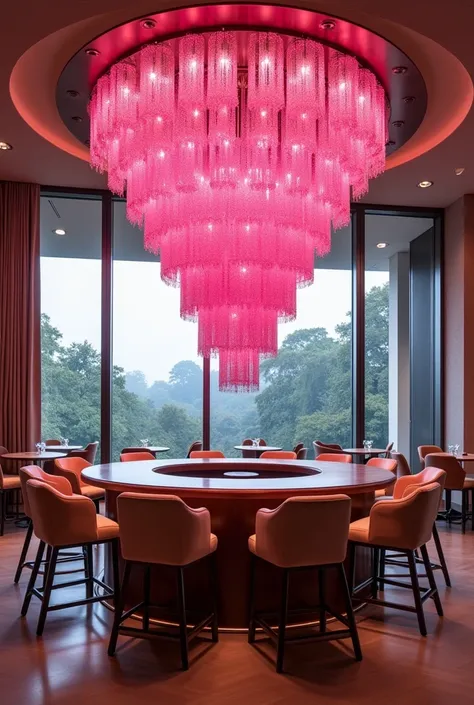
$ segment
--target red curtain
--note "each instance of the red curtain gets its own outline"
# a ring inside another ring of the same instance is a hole
[[[34,450],[35,442],[40,441],[41,415],[40,285],[39,212],[40,196],[39,185],[8,182],[2,182],[0,186],[0,445],[7,447],[10,452]]]

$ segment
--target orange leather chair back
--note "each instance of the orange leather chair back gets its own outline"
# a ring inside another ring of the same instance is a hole
[[[318,455],[316,459],[319,461],[327,462],[352,463],[352,455],[347,454],[331,452],[329,453],[322,453]]]
[[[71,484],[65,477],[54,475],[44,472],[44,470],[38,466],[32,465],[21,467],[19,473],[21,483],[24,509],[25,515],[31,518],[31,511],[29,505],[27,487],[27,481],[34,479],[46,483],[53,487],[65,495],[73,495]]]
[[[445,485],[445,489],[450,490],[459,490],[463,488],[466,475],[465,471],[457,459],[452,454],[440,452],[442,453],[431,453],[425,456],[425,468],[434,468],[444,470],[446,474]]]
[[[291,497],[274,510],[262,509],[256,513],[256,552],[262,558],[280,567],[297,567],[340,563],[345,559],[347,547],[351,507],[350,497],[344,495]]]
[[[208,554],[211,550],[211,523],[209,511],[205,508],[195,509],[188,507],[182,499],[172,495],[123,493],[117,498],[118,521],[120,526],[121,548],[124,560],[179,566],[188,564]]]
[[[394,499],[399,499],[405,497],[420,486],[430,484],[437,482],[441,487],[442,492],[445,485],[446,475],[445,471],[431,467],[424,468],[424,470],[417,474],[404,476],[397,479],[394,487],[393,494]]]
[[[123,453],[120,456],[120,461],[123,462],[146,461],[151,460],[155,460],[155,456],[151,452],[147,451],[139,451],[141,452]]]
[[[190,446],[186,457],[190,459],[191,452],[195,451],[196,450],[202,450],[202,441],[194,441]]]
[[[297,456],[294,451],[287,451],[281,450],[283,451],[264,451],[259,458],[264,459],[269,459],[290,460],[296,460]]]
[[[191,451],[190,458],[198,459],[226,458],[223,452],[219,450],[200,450],[196,451]]]
[[[54,460],[54,468],[55,474],[65,477],[71,484],[72,489],[74,494],[81,494],[81,487],[85,485],[81,477],[82,469],[92,466],[88,461],[80,457],[68,457]]]
[[[399,478],[405,476],[411,475],[411,471],[407,460],[405,456],[401,452],[391,451],[391,458],[397,461],[397,477]]]
[[[425,459],[428,454],[437,453],[443,452],[443,449],[437,446],[433,445],[422,445],[418,447],[418,454],[422,470],[425,466]]]

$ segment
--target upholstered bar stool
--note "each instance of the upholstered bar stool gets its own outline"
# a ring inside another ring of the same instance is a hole
[[[124,453],[120,453],[120,462],[126,462],[147,461],[156,459],[154,455],[149,451],[143,450],[143,451]]]
[[[36,480],[28,480],[27,485],[28,500],[35,534],[39,539],[39,547],[21,611],[22,616],[26,616],[33,594],[41,600],[41,608],[36,632],[38,636],[42,635],[48,611],[88,604],[104,600],[104,596],[111,596],[116,607],[119,586],[118,549],[119,528],[117,523],[97,513],[92,500],[84,496],[63,494],[46,483]],[[86,576],[80,579],[53,585],[60,549],[85,548],[88,555]],[[110,587],[93,575],[92,545],[110,543],[112,548],[112,557],[114,588]],[[50,605],[52,591],[56,589],[82,585],[86,585],[86,598],[71,602]],[[44,551],[47,545],[52,549],[48,563],[46,578],[43,589],[35,586]],[[100,586],[106,595],[93,596],[93,591],[94,584]]]
[[[286,460],[296,460],[297,454],[293,451],[285,451],[265,451],[261,454],[260,459],[265,459]]]
[[[211,533],[211,523],[209,511],[204,508],[195,509],[188,507],[178,496],[124,493],[117,498],[117,506],[120,529],[122,554],[125,564],[120,601],[116,611],[108,649],[109,656],[114,656],[119,633],[138,637],[163,636],[179,638],[183,670],[188,669],[188,642],[210,624],[212,632],[212,641],[218,642],[216,559],[217,537]],[[150,569],[152,565],[174,567],[177,580],[178,634],[157,629],[150,630],[150,608],[154,607],[150,602]],[[207,558],[210,562],[211,608],[208,614],[195,621],[193,629],[188,629],[185,599],[185,586],[184,575],[186,567]],[[144,595],[143,602],[124,612],[124,607],[132,566],[141,565],[144,569]],[[139,609],[143,609],[143,629],[127,627],[121,624]]]
[[[192,459],[222,459],[226,457],[223,452],[219,450],[197,450],[191,452],[190,457]]]
[[[436,518],[441,497],[441,486],[436,482],[413,489],[409,487],[401,499],[392,499],[380,500],[373,505],[369,516],[351,523],[349,533],[352,597],[356,600],[417,613],[420,632],[424,637],[427,633],[423,605],[425,600],[432,596],[439,616],[443,616],[442,607],[426,546],[431,537],[433,524]],[[404,554],[408,561],[411,580],[411,585],[394,579],[379,576],[379,555],[381,550],[388,550]],[[354,587],[356,549],[358,545],[371,548],[374,552],[373,575],[363,583]],[[386,584],[412,589],[415,606],[381,600],[377,598],[379,585]],[[415,552],[418,548],[421,553],[430,587],[421,591],[416,568]],[[369,586],[371,587],[371,597],[358,598],[358,593]]]
[[[3,536],[4,532],[4,528],[7,510],[7,499],[9,494],[18,493],[22,487],[18,475],[4,475],[1,465],[0,467],[0,536]],[[17,504],[18,506],[18,499]]]
[[[64,477],[52,475],[46,472],[41,468],[35,465],[20,467],[19,477],[21,484],[24,508],[24,512],[28,520],[28,524],[24,542],[14,579],[15,584],[19,582],[23,568],[33,569],[34,561],[26,561],[27,553],[30,545],[33,532],[33,524],[31,516],[31,511],[28,499],[27,486],[28,480],[33,479],[44,482],[66,495],[72,495],[72,489],[69,481]],[[80,556],[74,555],[74,558],[70,555],[69,560],[73,559],[77,560]],[[76,571],[66,571],[70,573]]]
[[[441,492],[444,489],[446,474],[443,470],[429,467],[417,474],[404,476],[397,479],[393,493],[393,499],[401,499],[411,491],[418,487],[436,482],[441,485]],[[446,586],[451,587],[451,582],[441,542],[435,521],[433,524],[432,534],[438,556],[439,563],[430,562],[433,570],[438,569],[442,570]],[[382,577],[384,577],[385,571],[385,563],[389,564],[406,566],[405,562],[397,560],[397,556],[388,556],[386,559],[384,549],[381,553],[381,563],[380,572]],[[417,563],[423,562],[415,554],[415,559]]]
[[[320,453],[316,458],[316,460],[324,462],[351,463],[352,461],[352,456],[348,454],[332,452],[328,453]]]
[[[95,486],[87,485],[82,479],[81,474],[84,469],[92,465],[85,459],[78,457],[65,457],[67,458],[57,459],[54,462],[54,471],[56,475],[62,476],[69,480],[74,494],[82,495],[91,499],[94,503],[98,514],[100,509],[100,500],[104,499],[105,493],[103,489]]]
[[[350,498],[344,495],[293,497],[288,499],[275,510],[261,509],[256,514],[256,533],[248,539],[251,556],[249,644],[254,642],[256,628],[260,627],[277,645],[276,671],[281,673],[283,669],[285,643],[300,641],[304,639],[336,640],[351,637],[356,659],[361,661],[362,655],[355,620],[343,563],[346,556],[351,506]],[[319,604],[316,608],[319,614],[319,633],[312,630],[308,633],[294,638],[286,638],[287,621],[293,615],[288,609],[288,599],[291,573],[298,570],[317,570],[319,587]],[[257,559],[281,568],[282,582],[280,611],[277,630],[271,627],[265,614],[256,610],[255,599],[255,588]],[[332,611],[325,602],[325,574],[330,569],[337,569],[345,597],[347,617]],[[326,618],[327,612],[338,620],[347,628],[326,631]]]
[[[417,448],[421,469],[425,469],[425,459],[427,455],[434,453],[441,453],[444,451],[441,447],[434,445],[421,445]]]
[[[376,497],[388,496],[392,495],[396,479],[396,474],[398,465],[396,460],[387,458],[373,457],[368,460],[365,467],[374,467],[389,471],[394,475],[394,483],[387,488],[382,490],[378,490],[374,493]]]
[[[444,470],[446,474],[444,489],[446,498],[445,507],[445,517],[449,524],[454,523],[459,523],[459,518],[453,517],[452,502],[452,492],[457,491],[461,492],[462,501],[460,521],[462,529],[462,533],[465,533],[465,526],[470,517],[472,529],[474,532],[474,477],[468,477],[465,470],[455,457],[449,453],[439,452],[434,453],[429,453],[425,458],[426,467],[433,467],[439,469]],[[469,492],[471,492],[472,504],[472,509],[469,513]]]

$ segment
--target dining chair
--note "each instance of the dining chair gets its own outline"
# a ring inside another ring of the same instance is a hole
[[[9,495],[19,493],[21,489],[21,483],[18,475],[8,475],[3,473],[1,464],[0,467],[0,536],[3,536],[7,510],[7,500]],[[17,506],[19,505],[19,501],[17,497]]]
[[[301,443],[298,443],[294,446],[293,451],[297,455],[300,449],[304,448],[304,443],[300,442]]]
[[[299,449],[297,453],[297,460],[306,460],[307,458],[307,453],[308,449],[304,447],[303,447]]]
[[[458,523],[458,519],[453,515],[452,504],[452,492],[457,491],[461,492],[461,514],[460,521],[462,529],[462,533],[465,533],[465,527],[469,518],[471,518],[471,527],[474,532],[474,478],[467,476],[466,472],[455,456],[449,453],[437,452],[425,455],[425,467],[436,468],[446,471],[446,478],[444,487],[445,493],[445,517],[449,524]],[[472,507],[471,513],[469,511],[469,492],[471,493]]]
[[[150,630],[149,610],[151,606],[150,599],[151,566],[159,566],[174,571],[176,576],[176,598],[178,605],[178,633],[168,631],[165,636],[179,638],[183,670],[187,670],[189,664],[188,642],[210,626],[212,642],[218,642],[217,591],[217,567],[216,560],[217,538],[211,531],[211,519],[209,511],[204,508],[191,508],[178,496],[124,492],[117,498],[117,509],[120,528],[120,542],[122,555],[125,562],[119,603],[116,608],[108,649],[109,656],[114,656],[119,633],[140,638],[160,637],[160,630]],[[209,589],[202,593],[209,604],[209,612],[191,623],[195,626],[189,629],[185,598],[185,573],[188,567],[204,559],[208,561],[209,569]],[[140,605],[124,612],[131,572],[136,566],[144,571],[144,581],[143,600]],[[143,609],[142,628],[125,627],[122,623],[138,606]]]
[[[417,613],[420,634],[426,637],[427,631],[423,608],[423,602],[432,597],[439,617],[443,616],[443,610],[426,545],[432,536],[432,530],[438,511],[441,498],[441,486],[436,482],[410,489],[401,499],[384,499],[377,502],[371,508],[370,515],[351,523],[349,533],[350,582],[353,601],[363,602]],[[410,584],[400,581],[397,577],[382,577],[379,571],[380,551],[393,551],[403,554],[407,558],[411,580]],[[356,574],[356,546],[371,548],[373,569],[371,578],[356,586],[353,579]],[[378,597],[379,589],[383,589],[386,584],[413,590],[414,606],[383,600]],[[421,551],[429,587],[422,590],[419,584],[415,556],[417,550]],[[370,586],[370,597],[366,592]],[[363,596],[358,595],[363,591]]]
[[[54,473],[67,478],[72,486],[73,493],[90,498],[94,503],[98,513],[100,510],[100,500],[104,499],[105,495],[104,489],[90,485],[82,480],[82,471],[92,465],[88,461],[80,457],[68,457],[57,459],[54,462]]]
[[[135,447],[128,447],[124,448],[121,450],[121,454],[123,454],[145,452],[151,453],[154,457],[156,457],[154,453],[149,448],[141,446],[137,446]]]
[[[61,440],[57,439],[49,439],[45,440],[45,445],[48,446],[58,446],[62,445]]]
[[[312,442],[313,444],[315,459],[322,453],[326,454],[333,453],[337,454],[343,451],[342,447],[337,444],[324,444],[317,440]]]
[[[443,449],[441,447],[434,445],[419,445],[417,451],[418,449],[418,455],[421,467],[423,470],[425,466],[425,459],[428,454],[437,453],[443,453]]]
[[[296,460],[297,454],[293,451],[286,451],[283,450],[279,451],[265,451],[261,454],[260,459],[269,459],[290,460]]]
[[[397,461],[397,479],[404,476],[411,475],[411,470],[407,460],[404,454],[393,450],[390,454],[391,458]]]
[[[83,449],[79,450],[71,450],[68,454],[68,458],[80,458],[87,461],[90,465],[94,464],[98,448],[99,442],[93,442],[86,445]]]
[[[35,534],[39,540],[38,550],[21,611],[23,618],[27,614],[32,597],[35,596],[42,602],[36,631],[37,637],[42,635],[47,615],[50,610],[55,610],[103,601],[106,597],[111,597],[116,609],[119,585],[118,547],[119,527],[116,522],[97,513],[91,499],[76,494],[66,495],[45,482],[30,479],[27,483],[28,500]],[[54,581],[60,550],[78,548],[87,552],[87,570],[84,579],[61,583],[54,585]],[[113,588],[93,575],[93,546],[98,544],[110,544],[112,550]],[[86,588],[86,598],[50,606],[51,591],[84,584]],[[43,588],[36,587],[36,582],[46,546],[50,549],[46,575]],[[101,590],[100,594],[94,595],[94,586],[98,586]]]
[[[323,462],[352,463],[352,456],[348,454],[340,453],[335,453],[332,452],[328,453],[322,453],[318,455],[316,459],[319,461]]]
[[[210,459],[215,458],[215,459],[226,458],[223,452],[219,450],[198,450],[196,451],[192,451],[190,455],[190,459],[206,459],[206,458]]]
[[[190,458],[192,452],[196,450],[202,450],[202,441],[194,441],[190,446],[187,453],[186,458]]]
[[[255,643],[257,626],[261,628],[266,636],[277,643],[276,672],[283,672],[285,643],[306,639],[323,640],[351,638],[356,660],[363,659],[344,567],[347,549],[351,506],[351,499],[345,495],[291,497],[275,509],[261,509],[256,513],[255,534],[249,537],[248,544],[251,557],[250,584],[250,620],[248,638],[250,644]],[[287,635],[288,621],[296,618],[301,624],[301,610],[288,610],[291,575],[300,570],[317,572],[320,603],[314,607],[305,606],[305,613],[317,612],[319,619],[319,629],[316,633],[314,628],[304,632],[299,628],[294,637],[292,629]],[[257,577],[257,569],[260,562],[271,564],[281,572],[281,591],[279,616],[268,615],[268,611],[257,610],[255,585]],[[345,600],[345,616],[337,612],[326,601],[326,596],[330,597],[325,575],[335,569]],[[345,629],[327,630],[326,625],[327,614],[341,622]],[[278,629],[273,628],[274,623],[278,625]]]
[[[142,450],[137,452],[123,453],[120,454],[120,462],[127,462],[144,461],[155,460],[155,457],[150,451]]]
[[[390,459],[390,454],[393,449],[394,443],[393,441],[386,446],[384,456],[382,456],[386,459]]]
[[[388,458],[372,457],[366,462],[366,467],[374,467],[389,471],[394,475],[394,483],[387,488],[380,490],[375,490],[375,496],[378,497],[390,495],[393,493],[393,489],[395,484],[398,464],[395,459]]]

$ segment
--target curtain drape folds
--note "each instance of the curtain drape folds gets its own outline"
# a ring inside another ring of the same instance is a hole
[[[39,224],[40,186],[33,184],[2,182],[0,186],[0,444],[12,451],[34,450],[34,444],[40,439],[41,413],[40,275],[40,241]]]

